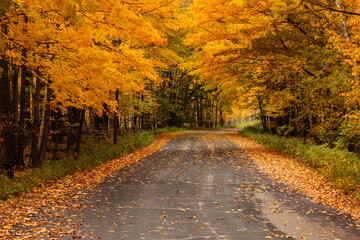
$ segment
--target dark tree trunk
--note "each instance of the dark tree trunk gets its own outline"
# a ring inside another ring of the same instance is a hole
[[[66,153],[67,157],[68,157],[71,151],[72,146],[75,144],[76,144],[75,139],[76,139],[76,135],[74,132],[74,124],[78,122],[79,122],[78,112],[76,108],[74,107],[69,107],[68,110],[67,114],[68,122],[67,137],[67,144]]]
[[[114,145],[117,144],[118,133],[119,125],[119,121],[118,114],[116,111],[113,115],[113,143]],[[118,105],[119,95],[119,91],[117,88],[115,95],[115,99]]]
[[[143,130],[144,128],[144,124],[145,126],[144,121],[144,113],[142,113],[141,116],[141,120],[140,124],[139,124],[141,129]],[[142,102],[144,102],[144,96],[141,92],[140,94],[140,97]]]
[[[215,128],[218,124],[218,103],[216,102],[214,102],[215,110],[215,124],[214,122],[215,126]]]
[[[48,137],[49,131],[50,119],[51,111],[50,107],[50,103],[52,92],[51,88],[47,87],[46,90],[46,99],[44,99],[45,102],[43,111],[44,111],[41,128],[41,133],[40,154],[39,152],[40,158],[44,158],[46,154],[47,148]]]
[[[127,115],[128,114],[124,113],[124,128],[127,133],[128,131],[128,120]]]
[[[262,125],[264,132],[267,132],[267,123],[265,114],[264,109],[262,98],[259,96],[257,96],[258,103],[259,105],[260,113],[260,117],[262,124]]]
[[[37,75],[36,80],[35,93],[33,103],[33,115],[34,119],[33,120],[32,137],[33,141],[32,140],[31,157],[31,166],[34,167],[38,166],[40,164],[39,145],[39,141],[40,121],[40,87],[41,89],[40,83],[40,79]]]
[[[18,122],[19,112],[18,112],[19,94],[19,82],[18,84],[19,69],[17,66],[13,65],[12,68],[12,90],[12,122],[15,124],[19,123]]]
[[[61,115],[60,109],[57,109],[54,115],[54,120],[52,124],[52,129],[55,133],[53,135],[54,147],[53,152],[53,156],[52,160],[54,161],[57,160],[57,156],[60,139],[60,126],[59,128]]]
[[[108,111],[109,113],[108,107],[106,103],[104,103],[103,106],[104,109],[102,114],[102,118],[103,126],[106,131],[109,129],[109,120]]]
[[[113,144],[116,145],[117,143],[118,136],[119,126],[119,118],[117,113],[114,113],[113,116]]]
[[[83,131],[83,127],[85,118],[85,109],[82,109],[80,114],[81,114],[79,122],[79,126],[77,136],[76,148],[75,149],[76,157],[78,157],[80,151],[81,141]]]
[[[21,165],[25,165],[24,162],[24,158],[23,153],[24,149],[25,129],[25,119],[27,110],[26,109],[26,102],[27,96],[26,92],[27,82],[26,75],[27,77],[27,71],[26,66],[22,63],[21,70],[21,76],[20,97],[20,107],[19,126],[19,130],[18,149],[19,153],[18,164]],[[26,57],[26,51],[24,50],[22,51],[22,55],[23,61],[24,61]]]
[[[13,144],[14,145],[13,150],[15,151],[14,155],[15,159],[13,159],[14,161],[14,166],[18,166],[20,165],[24,166],[24,164],[22,164],[23,157],[22,146],[19,146],[19,112],[18,108],[19,100],[19,82],[18,84],[19,69],[16,65],[12,65],[12,101],[11,111],[12,113],[12,129],[13,129],[12,133],[12,137],[13,139],[11,144]]]
[[[5,169],[9,170],[9,176],[12,177],[12,170],[16,163],[17,155],[16,146],[16,130],[13,123],[12,114],[11,94],[9,72],[9,63],[4,58],[4,56],[1,56],[0,65],[2,72],[0,80],[0,163]]]
[[[137,124],[137,119],[138,117],[136,113],[135,113],[133,117],[132,129],[135,133],[136,130]]]
[[[202,127],[203,118],[202,113],[201,102],[201,98],[198,98],[196,102],[197,112],[197,125],[198,127]]]
[[[200,106],[199,105],[200,109],[200,125],[201,127],[205,127],[205,122],[204,109],[203,96],[202,98],[203,94],[202,89],[201,91],[201,95],[199,100]]]
[[[223,116],[223,113],[221,105],[220,108],[220,126],[223,127],[225,123]]]

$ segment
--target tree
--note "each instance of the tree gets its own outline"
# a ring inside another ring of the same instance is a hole
[[[356,103],[345,95],[356,95],[357,87],[351,88],[357,82],[358,62],[358,18],[356,12],[358,5],[357,1],[349,1],[341,4],[337,1],[293,1],[279,0],[257,1],[205,1],[199,0],[192,3],[191,10],[193,23],[186,38],[187,45],[197,48],[198,52],[193,62],[186,64],[188,68],[193,69],[193,74],[199,74],[201,79],[218,83],[221,90],[228,89],[220,85],[230,81],[235,96],[243,93],[243,106],[250,106],[245,102],[252,101],[257,102],[264,130],[287,135],[313,136],[317,142],[329,142],[334,143],[341,138],[340,129],[346,129],[345,116],[354,116],[354,111],[348,111],[349,99],[354,110]],[[240,94],[235,94],[237,90]]]
[[[135,4],[116,1],[88,0],[80,2],[64,0],[56,1],[13,1],[3,1],[0,7],[1,21],[1,37],[0,41],[1,55],[1,86],[0,121],[1,125],[0,162],[9,169],[22,163],[24,144],[30,139],[25,139],[26,130],[33,143],[30,165],[36,166],[40,165],[46,149],[49,132],[52,108],[66,115],[68,109],[75,108],[81,111],[87,108],[100,114],[106,105],[107,111],[120,112],[118,101],[113,94],[117,89],[128,96],[132,96],[143,90],[149,82],[158,82],[158,76],[149,50],[166,44],[165,34],[153,24],[160,19],[167,22],[169,12],[173,7],[174,3],[159,0],[149,1],[145,4],[139,1]],[[30,99],[33,102],[31,120],[27,113]],[[33,95],[28,94],[32,87],[36,89]],[[84,120],[82,116],[79,120],[80,127]],[[30,127],[26,128],[26,121],[30,122]],[[81,129],[79,129],[78,140],[81,135]]]

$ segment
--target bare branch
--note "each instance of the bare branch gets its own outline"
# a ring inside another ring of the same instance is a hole
[[[304,1],[310,4],[324,8],[324,10],[327,10],[340,13],[351,15],[360,16],[360,13],[347,11],[341,10],[328,6],[328,5],[316,2],[306,0]]]
[[[155,11],[161,8],[169,5],[175,1],[176,0],[172,0],[158,7],[151,10],[146,11],[141,14],[144,14]]]

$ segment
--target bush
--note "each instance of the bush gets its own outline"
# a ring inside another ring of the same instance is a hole
[[[319,145],[313,145],[310,141],[296,138],[286,138],[276,135],[266,134],[258,127],[249,127],[239,131],[239,134],[245,137],[252,139],[269,147],[283,153],[312,168],[327,178],[331,180],[347,192],[354,195],[360,199],[360,160],[358,155],[343,149],[337,148],[330,148],[327,144]]]

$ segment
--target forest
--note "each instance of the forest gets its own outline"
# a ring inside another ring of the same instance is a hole
[[[264,131],[286,137],[310,138],[316,144],[325,144],[360,153],[360,90],[359,86],[360,30],[360,2],[356,0],[174,0],[41,0],[0,0],[0,167],[11,178],[15,170],[38,167],[49,161],[57,161],[64,156],[76,159],[88,138],[101,139],[109,137],[114,145],[122,136],[141,131],[168,127],[211,128],[230,124],[235,116],[248,117],[250,112],[260,119]]]

